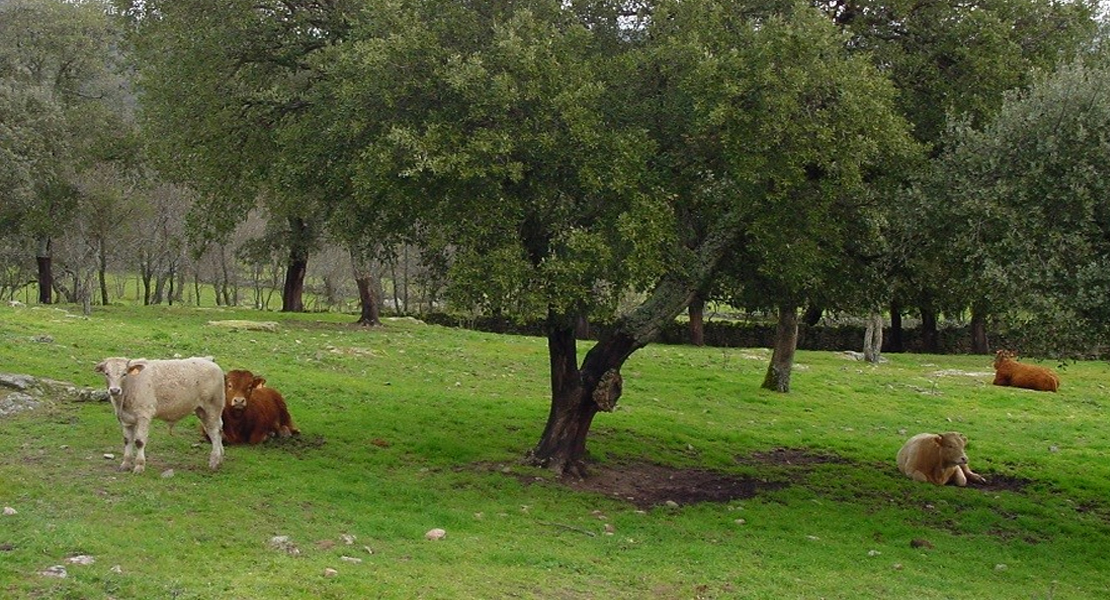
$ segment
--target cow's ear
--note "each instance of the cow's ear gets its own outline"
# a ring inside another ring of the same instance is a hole
[[[252,382],[252,388],[257,388],[264,387],[266,380],[261,377],[255,377]]]
[[[138,361],[132,361],[128,363],[127,368],[127,375],[135,375],[143,370],[146,366],[146,362],[142,360]]]
[[[968,441],[966,435],[962,434],[959,434],[959,436],[965,446],[967,446],[966,445]]]
[[[942,446],[943,444],[943,439],[944,441],[943,435],[939,434],[935,434],[933,437],[934,443],[938,446]]]
[[[100,373],[104,373],[106,365],[105,366],[105,361],[101,361],[94,367],[94,371]]]

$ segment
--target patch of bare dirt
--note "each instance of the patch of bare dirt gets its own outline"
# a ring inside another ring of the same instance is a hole
[[[746,456],[738,456],[734,459],[740,464],[747,465],[804,467],[825,464],[847,464],[848,460],[836,455],[809,451],[804,449],[778,448],[765,452],[754,452]]]
[[[642,509],[665,505],[686,505],[707,502],[725,503],[754,497],[761,493],[786,488],[790,482],[776,480],[745,477],[704,469],[680,468],[641,462],[631,462],[611,465],[590,464],[588,477],[581,479],[568,478],[557,480],[549,480],[542,478],[523,478],[525,482],[553,481],[577,490],[593,492],[629,502]],[[776,448],[735,457],[737,464],[766,467],[780,467],[792,470],[805,470],[825,464],[851,464],[849,460],[834,454],[795,448]],[[1020,492],[1033,481],[1027,479],[999,474],[982,473],[989,480],[985,483],[969,483],[968,487],[983,492],[1011,491]],[[507,467],[502,472],[511,472]]]
[[[629,502],[642,509],[663,505],[685,505],[707,502],[725,503],[734,500],[751,498],[762,492],[785,488],[788,483],[741,477],[703,469],[684,469],[640,462],[615,465],[592,465],[586,478],[578,480],[571,479],[563,482],[569,487],[579,490],[599,493]]]
[[[980,483],[969,481],[967,487],[972,488],[986,492],[1003,491],[1007,491],[1019,493],[1024,491],[1026,487],[1034,482],[1029,479],[994,473],[978,472],[987,479],[987,483]]]

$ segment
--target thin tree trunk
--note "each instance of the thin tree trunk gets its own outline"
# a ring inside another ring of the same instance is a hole
[[[802,322],[809,327],[815,327],[820,321],[823,315],[824,309],[818,305],[810,303],[803,315]]]
[[[47,236],[38,238],[38,248],[36,253],[37,271],[37,276],[39,295],[38,300],[40,304],[53,304],[53,298],[52,294],[54,285],[54,279],[52,271],[52,242],[51,238]]]
[[[380,285],[376,282],[371,265],[370,251],[362,252],[353,244],[348,246],[348,251],[359,296],[361,313],[357,324],[366,326],[377,327],[382,325],[380,318]]]
[[[904,340],[902,318],[902,304],[896,300],[891,302],[890,313],[891,318],[889,347],[889,351],[899,353],[904,352]]]
[[[389,261],[391,276],[391,282],[392,294],[394,302],[393,306],[394,314],[403,314],[400,299],[398,295],[398,281],[396,265],[396,258],[391,257]]]
[[[108,306],[109,302],[109,295],[106,277],[107,252],[105,241],[102,239],[97,241],[97,274],[101,297],[101,302],[102,306]]]
[[[874,311],[869,315],[865,332],[863,353],[866,361],[875,364],[880,361],[883,338],[883,321],[881,313]]]
[[[168,272],[167,282],[168,286],[166,297],[168,305],[172,306],[174,302],[175,286],[176,267],[170,265]]]
[[[762,388],[784,393],[790,392],[790,382],[793,363],[797,345],[798,325],[797,307],[793,305],[780,305],[775,342],[771,362],[768,368]]]
[[[409,309],[409,245],[406,244],[403,251],[403,298],[404,314],[409,315]]]
[[[220,256],[221,278],[220,285],[217,289],[217,301],[225,306],[231,306],[230,287],[230,271],[226,254],[226,247],[220,244]]]
[[[176,279],[176,284],[173,285],[174,291],[171,295],[172,299],[170,303],[172,305],[174,300],[179,303],[184,303],[184,293],[186,282],[186,277],[185,268],[182,264],[175,262],[172,271],[176,276],[170,280]]]
[[[937,311],[931,307],[920,307],[921,316],[920,333],[922,344],[922,351],[925,353],[935,354],[939,352],[937,321]]]
[[[140,270],[140,281],[142,285],[142,291],[143,305],[148,306],[154,303],[154,299],[152,287],[153,271],[148,265],[141,265]]]
[[[356,284],[359,292],[361,311],[360,317],[357,323],[365,326],[380,327],[382,324],[380,320],[380,308],[378,300],[374,291],[373,280],[369,273],[356,277]]]
[[[172,272],[162,272],[155,277],[153,294],[151,297],[151,304],[161,304],[166,297],[166,287],[168,282],[170,289],[170,295],[172,296],[172,279],[173,275]],[[172,298],[171,296],[169,303],[172,304]]]
[[[690,342],[695,346],[705,346],[704,321],[705,300],[703,294],[699,293],[695,295],[688,308]]]
[[[976,304],[972,306],[971,333],[971,350],[973,354],[989,354],[989,342],[987,334],[987,310],[980,304]]]

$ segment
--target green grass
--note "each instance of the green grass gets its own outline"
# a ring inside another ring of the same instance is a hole
[[[828,352],[800,352],[790,395],[758,390],[769,356],[766,350],[649,346],[624,367],[625,390],[617,412],[596,417],[588,446],[599,467],[642,461],[785,483],[749,499],[642,510],[624,501],[555,483],[549,473],[520,465],[521,456],[538,441],[549,409],[546,346],[543,339],[489,335],[392,320],[380,331],[354,328],[351,315],[278,313],[180,307],[98,307],[88,320],[77,309],[1,307],[0,369],[101,387],[92,366],[105,356],[213,355],[225,369],[249,368],[285,394],[302,438],[256,447],[230,447],[221,471],[209,473],[194,417],[182,422],[172,437],[162,423],[151,431],[146,474],[116,473],[122,447],[118,426],[107,404],[59,403],[0,420],[0,505],[16,508],[18,515],[0,516],[0,597],[27,598],[916,598],[1095,598],[1110,588],[1110,435],[1105,363],[1068,365],[1059,395],[990,386],[989,357],[889,355],[890,363],[871,367]],[[917,432],[946,430],[965,432],[973,469],[991,479],[1017,483],[1012,491],[943,488],[913,482],[897,473],[892,460],[905,438]],[[750,457],[780,448],[800,449],[838,459],[806,465],[767,464]],[[280,332],[230,332],[205,324],[214,319],[278,320]],[[67,579],[45,578],[38,573],[79,553],[96,557],[95,565],[67,565]],[[274,535],[289,535],[301,552],[295,556],[268,547]],[[448,530],[447,539],[431,543],[422,536],[434,526]],[[914,539],[927,540],[932,548],[911,548]]]

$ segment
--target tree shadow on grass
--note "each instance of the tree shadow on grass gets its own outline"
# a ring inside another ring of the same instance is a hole
[[[574,489],[598,493],[634,504],[637,508],[646,509],[661,505],[688,505],[706,502],[725,503],[735,500],[752,498],[761,493],[786,488],[789,484],[784,482],[738,476],[709,470],[671,467],[642,462],[632,462],[618,465],[592,465],[588,476],[583,479],[567,479],[564,484]]]
[[[772,475],[765,478],[749,477],[704,469],[675,467],[637,461],[590,465],[588,476],[582,479],[568,478],[553,480],[538,477],[539,481],[550,481],[576,490],[597,493],[632,504],[641,509],[664,505],[688,505],[706,502],[720,503],[753,498],[760,494],[783,489],[791,485],[805,485],[806,475],[826,465],[855,465],[862,469],[875,470],[876,465],[859,463],[831,453],[795,448],[776,448],[735,457],[737,464],[765,470]],[[986,493],[1004,491],[1022,493],[1032,480],[995,473],[983,473],[987,483],[969,483],[968,488]],[[903,477],[896,469],[888,469],[891,477]],[[534,483],[537,478],[520,477],[527,483]]]

